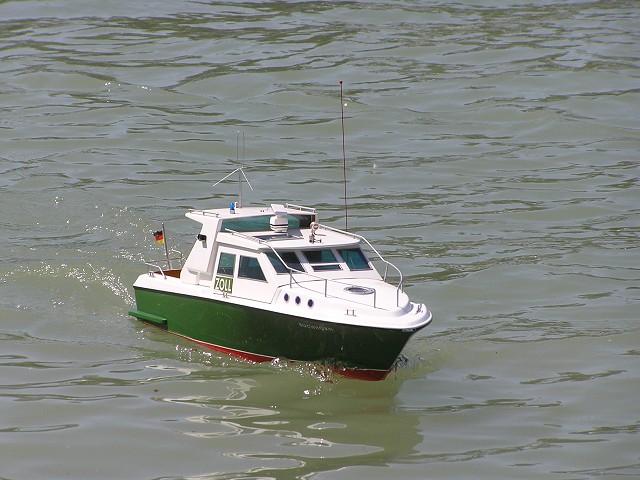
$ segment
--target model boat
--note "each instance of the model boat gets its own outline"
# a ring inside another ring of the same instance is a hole
[[[403,279],[400,270],[387,260],[362,236],[322,224],[316,209],[292,204],[274,204],[262,207],[245,207],[233,202],[228,208],[187,211],[186,216],[201,225],[189,257],[176,268],[167,250],[167,266],[157,262],[147,262],[148,272],[139,276],[134,284],[136,308],[129,313],[140,320],[208,347],[255,362],[267,362],[277,359],[323,363],[344,376],[372,380],[383,380],[392,369],[410,337],[431,322],[432,314],[423,303],[411,301],[403,289]],[[373,265],[380,261],[380,274]]]

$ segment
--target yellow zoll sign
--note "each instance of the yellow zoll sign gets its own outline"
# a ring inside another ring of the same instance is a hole
[[[214,284],[214,289],[219,290],[226,293],[231,293],[233,286],[233,278],[223,277],[215,277]]]

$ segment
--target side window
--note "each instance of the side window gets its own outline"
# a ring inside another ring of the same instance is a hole
[[[223,253],[220,253],[217,271],[217,275],[233,276],[236,258],[237,257],[233,254],[221,252]]]
[[[254,257],[250,257],[240,256],[238,275],[239,278],[244,278],[256,280],[266,281],[264,274],[260,266],[258,259]]]
[[[275,254],[274,252],[269,252],[266,254],[277,273],[282,274],[289,273],[287,266],[299,271],[304,271],[304,270],[297,256],[294,251],[284,252],[278,251],[278,253],[282,259],[287,265],[285,266]]]
[[[280,255],[287,265],[291,267],[296,270],[302,271],[304,272],[302,265],[295,252],[291,251],[292,252],[282,252]]]
[[[364,270],[372,270],[368,262],[366,257],[360,248],[351,248],[349,249],[342,249],[338,250],[340,255],[349,268],[349,269],[353,271]]]
[[[269,252],[266,253],[266,254],[270,261],[272,265],[278,274],[283,274],[288,273],[288,269],[287,268],[273,251]]]
[[[331,250],[311,250],[309,251],[304,251],[304,254],[314,271],[340,270],[341,268],[336,259],[335,256]]]
[[[309,251],[305,251],[304,254],[307,259],[310,263],[332,263],[337,261],[331,250],[311,250]]]

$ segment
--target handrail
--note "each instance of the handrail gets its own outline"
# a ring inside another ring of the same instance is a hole
[[[160,261],[156,260],[147,261],[143,260],[144,264],[157,270],[162,274],[164,279],[166,279],[166,275],[165,270],[169,271],[168,264],[168,260],[175,261],[179,261],[180,269],[184,263],[184,257],[182,253],[174,249],[169,249],[170,253],[176,254],[178,255],[168,258],[166,258]],[[153,273],[153,270],[149,267],[148,272],[149,274]],[[161,264],[165,264],[165,269],[162,268]],[[155,261],[157,263],[151,263]]]
[[[189,213],[195,214],[199,214],[203,216],[211,216],[219,218],[220,214],[219,213],[206,210],[202,209],[191,209],[190,208]]]
[[[148,267],[153,267],[153,269],[151,268],[148,270],[148,274],[153,277],[154,269],[159,270],[161,274],[162,274],[164,279],[166,279],[166,275],[163,269],[162,268],[159,264],[154,264],[150,262],[144,262]]]
[[[316,213],[316,209],[312,207],[308,207],[294,204],[286,203],[286,208],[297,210],[302,211],[300,212]]]
[[[268,242],[264,242],[283,264],[289,271],[289,287],[291,288],[293,284],[300,285],[297,279],[294,278],[293,273],[299,273],[324,282],[324,296],[328,297],[328,286],[329,282],[342,285],[351,286],[359,286],[353,282],[344,282],[339,280],[326,278],[305,271],[301,271],[290,266],[285,262],[279,254]],[[373,308],[378,308],[376,304],[378,295],[376,289],[372,287],[373,293]],[[397,292],[397,302],[396,306],[399,306],[399,295]]]
[[[154,263],[148,262],[144,262],[144,264],[148,267],[149,267],[147,272],[152,278],[153,276],[154,272],[159,270],[165,280],[167,279],[167,275],[164,271],[160,265]]]
[[[403,277],[402,273],[399,268],[392,263],[385,259],[366,238],[360,235],[350,232],[345,231],[332,227],[323,224],[319,224],[319,228],[351,236],[355,238],[365,242],[377,256],[385,265],[385,273],[383,279],[386,281],[389,266],[396,270],[400,278],[400,280],[396,288],[397,292],[397,305],[399,306],[400,301],[399,300],[401,291],[402,293],[403,283]]]
[[[328,282],[346,285],[353,285],[353,282],[347,283],[338,280],[325,278],[305,271],[301,271],[289,266],[272,246],[270,241],[262,239],[230,229],[225,229],[226,232],[236,235],[242,238],[253,241],[266,246],[272,251],[289,271],[289,286],[291,287],[294,281],[293,277],[293,273],[299,273],[324,282],[325,286],[325,291],[324,296],[327,297],[328,286]],[[386,281],[389,265],[398,273],[400,280],[396,288],[396,306],[400,306],[400,295],[403,285],[403,275],[399,268],[384,258],[366,238],[360,235],[331,227],[320,223],[318,227],[331,231],[353,237],[366,243],[369,247],[385,265],[385,270],[383,278]],[[377,291],[374,289],[374,308],[376,308]],[[288,208],[293,206],[287,203]],[[305,209],[311,207],[301,207]],[[299,282],[295,281],[296,285]]]

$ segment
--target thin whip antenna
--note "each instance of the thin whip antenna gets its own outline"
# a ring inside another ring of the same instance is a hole
[[[242,177],[243,171],[242,173],[243,164],[240,163],[239,156],[239,150],[240,130],[237,133],[237,162],[240,169],[238,174],[239,197],[238,201],[240,209],[242,206]],[[244,132],[242,132],[242,137],[243,163],[244,161]]]
[[[344,198],[345,218],[345,231],[349,230],[348,229],[348,217],[347,194],[346,164],[345,138],[344,119],[343,87],[343,82],[341,79],[340,84],[340,92],[341,114],[342,136],[343,169]]]

